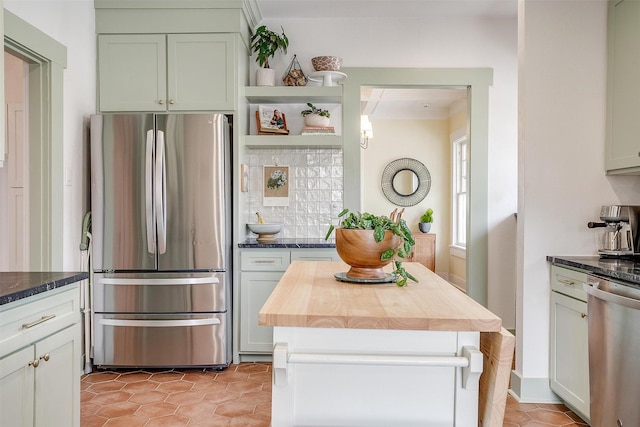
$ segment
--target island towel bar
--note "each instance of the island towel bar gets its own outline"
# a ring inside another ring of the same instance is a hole
[[[314,353],[289,353],[287,343],[277,343],[274,347],[273,359],[274,385],[287,385],[287,376],[288,364],[339,364],[362,365],[403,366],[446,367],[462,368],[463,389],[477,389],[480,375],[483,369],[483,355],[476,347],[470,346],[463,347],[461,356],[402,355],[344,354]]]

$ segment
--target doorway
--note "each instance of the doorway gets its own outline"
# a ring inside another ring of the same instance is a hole
[[[63,165],[63,72],[67,62],[66,47],[9,11],[4,9],[4,51],[20,59],[25,67],[25,98],[23,106],[25,129],[24,138],[28,153],[28,166],[26,170],[26,182],[28,186],[28,200],[24,201],[28,215],[26,228],[28,239],[24,242],[28,250],[28,263],[23,269],[30,271],[63,271],[64,178]]]
[[[28,67],[26,62],[10,53],[5,51],[4,56],[6,132],[5,165],[0,170],[0,235],[5,236],[0,242],[0,271],[28,271],[30,267],[29,256],[29,182],[28,178],[29,166],[29,153],[27,131],[27,124],[25,120],[25,103],[28,98],[27,91],[27,75]]]

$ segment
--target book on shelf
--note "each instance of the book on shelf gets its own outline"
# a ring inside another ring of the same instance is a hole
[[[301,135],[331,135],[335,134],[335,130],[333,126],[326,127],[322,127],[304,126],[301,131]]]
[[[288,135],[289,131],[286,124],[286,118],[285,114],[280,112],[276,109],[260,106],[259,110],[256,113],[256,121],[259,135],[272,135],[276,134],[283,135]]]

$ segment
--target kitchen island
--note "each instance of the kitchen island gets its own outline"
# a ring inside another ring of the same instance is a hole
[[[312,261],[293,261],[259,313],[259,324],[274,327],[272,426],[478,426],[479,409],[490,407],[485,401],[506,398],[506,382],[496,380],[496,367],[511,363],[511,357],[502,359],[491,343],[481,352],[481,333],[502,337],[501,319],[419,263],[404,263],[405,268],[420,281],[399,289],[394,283],[369,285],[338,282],[333,275],[349,269],[343,262]],[[479,399],[479,378],[484,366],[490,367],[484,386],[489,392]],[[498,383],[505,390],[495,390]]]

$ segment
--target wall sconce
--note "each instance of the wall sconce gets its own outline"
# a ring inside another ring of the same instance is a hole
[[[368,147],[369,139],[373,139],[373,134],[372,125],[367,115],[361,115],[361,139],[360,144],[363,149],[367,149]]]

